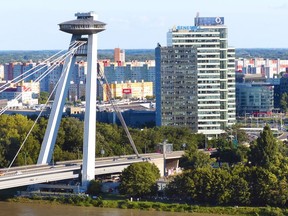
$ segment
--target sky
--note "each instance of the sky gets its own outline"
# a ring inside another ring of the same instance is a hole
[[[101,0],[22,0],[2,0],[0,4],[0,50],[52,50],[67,49],[70,41],[71,35],[60,31],[58,24],[67,21],[76,19],[75,13],[94,11],[98,16],[98,20],[107,24],[106,30],[98,34],[98,49],[113,49],[117,47],[124,49],[154,49],[159,41],[162,46],[166,46],[166,33],[175,25],[194,26],[194,18],[198,12],[201,17],[224,17],[226,26],[228,27],[228,42],[229,46],[237,48],[288,48],[288,0],[175,0]]]

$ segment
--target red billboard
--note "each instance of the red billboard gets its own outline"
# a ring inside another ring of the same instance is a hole
[[[132,89],[130,88],[124,88],[126,89],[122,89],[122,93],[125,94],[131,94],[132,93]]]

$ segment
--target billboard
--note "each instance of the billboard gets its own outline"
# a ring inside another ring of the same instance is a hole
[[[197,26],[177,26],[173,29],[176,30],[183,30],[192,31],[196,31],[200,28]]]
[[[132,89],[130,88],[123,88],[122,91],[123,94],[131,94],[132,93]]]
[[[224,17],[195,17],[195,26],[207,26],[220,25],[224,25]]]

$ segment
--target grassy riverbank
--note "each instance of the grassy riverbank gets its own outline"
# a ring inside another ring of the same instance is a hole
[[[175,212],[204,213],[232,215],[249,215],[254,216],[258,215],[265,216],[288,215],[288,210],[274,207],[242,207],[234,206],[236,207],[220,206],[204,206],[184,204],[174,203],[157,202],[145,201],[131,201],[127,199],[123,199],[107,198],[102,198],[92,199],[91,197],[83,196],[78,196],[68,196],[67,197],[61,196],[52,196],[43,198],[43,197],[34,196],[30,198],[18,197],[8,199],[8,201],[15,202],[19,202],[23,203],[27,202],[53,204],[67,204],[79,206],[106,208],[136,209],[144,210],[149,211],[162,211]]]

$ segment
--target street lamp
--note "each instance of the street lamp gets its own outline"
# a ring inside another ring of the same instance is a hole
[[[54,154],[52,154],[52,167],[54,167]]]
[[[77,159],[81,158],[79,156],[79,147],[77,147]]]
[[[204,148],[206,151],[208,147],[207,142],[207,138],[205,133],[205,144]]]
[[[102,158],[105,153],[105,150],[102,148],[100,151],[101,156]]]
[[[144,151],[146,155],[146,151],[147,145],[145,141]],[[144,132],[145,130],[143,128],[139,131]]]
[[[185,152],[187,144],[185,142],[184,144],[183,142],[182,147],[184,150]]]
[[[123,143],[122,147],[124,157],[126,154],[125,147],[125,143]]]
[[[27,169],[27,157],[26,159],[27,155],[27,152],[26,151],[22,153],[24,153],[24,159],[25,169]]]

